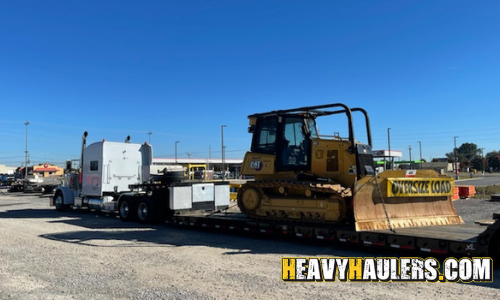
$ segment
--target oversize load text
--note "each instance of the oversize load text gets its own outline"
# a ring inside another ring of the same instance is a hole
[[[387,197],[402,197],[435,196],[450,196],[453,194],[454,182],[451,178],[435,179],[413,178],[401,178],[397,179],[393,178],[387,178]]]

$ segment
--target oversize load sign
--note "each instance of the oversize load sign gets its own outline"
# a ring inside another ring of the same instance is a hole
[[[454,182],[452,178],[445,178],[387,178],[387,197],[415,197],[446,196],[452,196],[454,189]]]

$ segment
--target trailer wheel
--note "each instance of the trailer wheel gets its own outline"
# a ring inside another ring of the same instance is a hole
[[[54,196],[54,205],[57,211],[62,212],[60,211],[64,211],[67,206],[65,205],[64,204],[64,197],[62,192],[58,190]]]
[[[136,218],[135,200],[133,198],[125,196],[122,196],[119,201],[118,208],[121,221],[126,222],[135,220]]]
[[[157,222],[156,211],[156,206],[153,200],[149,198],[145,198],[140,199],[137,208],[137,214],[139,222],[144,223],[144,224]]]

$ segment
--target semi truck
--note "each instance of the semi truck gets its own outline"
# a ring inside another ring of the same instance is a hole
[[[244,233],[249,232],[280,236],[291,236],[374,247],[411,250],[430,255],[435,254],[474,257],[500,257],[500,220],[493,221],[487,225],[465,224],[455,211],[451,199],[454,188],[454,179],[431,170],[389,170],[376,174],[374,168],[369,117],[363,108],[349,108],[346,104],[336,103],[249,115],[249,132],[253,134],[251,149],[245,156],[241,173],[256,178],[247,182],[238,190],[237,207],[229,207],[230,187],[228,181],[200,182],[185,179],[181,171],[165,170],[159,174],[151,174],[152,147],[147,144],[115,143],[104,141],[85,146],[86,134],[83,139],[80,171],[69,175],[66,184],[56,189],[52,204],[61,211],[70,207],[84,207],[117,212],[123,222],[137,220],[142,223],[164,221],[168,224]],[[315,119],[327,116],[345,116],[347,136],[321,136]],[[353,112],[361,114],[365,123],[367,143],[361,143],[354,135]]]
[[[229,205],[229,182],[206,182],[187,180],[182,169],[170,168],[166,167],[159,173],[152,167],[152,146],[146,143],[142,144],[130,143],[130,136],[123,142],[112,142],[104,140],[86,145],[88,132],[84,132],[82,140],[82,148],[79,171],[66,174],[64,184],[56,188],[51,203],[59,212],[71,208],[79,209],[84,208],[108,212],[117,212],[123,221],[130,221],[137,220],[143,223],[159,222],[175,215],[179,215],[189,212],[203,212],[210,213],[226,209]]]

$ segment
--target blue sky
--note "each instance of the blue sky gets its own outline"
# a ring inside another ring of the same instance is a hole
[[[227,125],[223,132],[227,158],[242,158],[250,143],[247,116],[256,112],[341,102],[351,107],[363,107],[370,113],[374,149],[387,149],[387,128],[391,128],[391,148],[403,151],[403,156],[408,158],[411,144],[413,158],[417,158],[420,140],[424,159],[443,157],[452,150],[455,136],[459,147],[462,143],[474,143],[487,152],[500,150],[500,125],[498,121],[500,97],[500,1],[492,1],[235,1],[186,0],[182,1],[31,1],[0,1],[0,164],[17,166],[24,162],[26,131],[24,123],[28,119],[28,147],[32,164],[48,162],[61,164],[67,159],[79,158],[82,131],[89,131],[89,142],[102,140],[121,141],[129,134],[134,142],[146,142],[150,136],[156,157],[173,157],[177,140],[179,157],[196,157],[221,156],[221,124]],[[334,123],[326,123],[327,127],[319,128],[324,135],[344,130]],[[355,133],[363,133],[365,127],[357,126]]]

